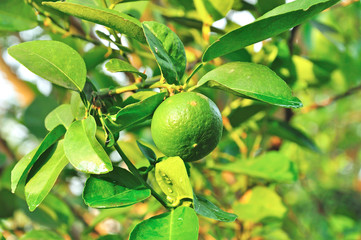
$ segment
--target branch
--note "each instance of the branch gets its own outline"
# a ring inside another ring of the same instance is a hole
[[[320,103],[315,103],[309,106],[304,108],[302,111],[302,113],[307,113],[311,111],[311,110],[320,109],[326,107],[339,100],[354,94],[361,90],[361,84],[350,89],[343,93],[327,99],[323,101]]]
[[[23,106],[26,106],[30,104],[33,100],[35,96],[34,92],[30,89],[24,81],[20,80],[17,76],[6,63],[2,57],[2,55],[0,54],[0,71],[4,73],[6,79],[14,86],[15,90],[17,93],[20,100],[20,104]],[[1,54],[2,53],[1,49],[1,45],[0,47],[0,52]]]

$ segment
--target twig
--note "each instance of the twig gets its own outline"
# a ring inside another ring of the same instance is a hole
[[[20,102],[22,106],[26,106],[30,104],[33,100],[35,96],[34,92],[26,85],[26,83],[19,79],[17,76],[5,62],[0,54],[0,67],[0,71],[4,73],[6,79],[10,81],[14,87],[21,101]],[[3,51],[1,51],[1,47],[0,45],[0,53]]]
[[[339,100],[354,94],[361,90],[361,84],[350,89],[343,93],[327,99],[323,101],[320,103],[315,103],[307,107],[303,108],[302,113],[307,113],[311,111],[311,110],[320,109],[330,105],[335,102]]]

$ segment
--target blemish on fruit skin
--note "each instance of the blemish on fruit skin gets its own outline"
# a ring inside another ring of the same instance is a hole
[[[197,102],[196,101],[192,101],[191,100],[190,105],[195,106],[197,105]]]

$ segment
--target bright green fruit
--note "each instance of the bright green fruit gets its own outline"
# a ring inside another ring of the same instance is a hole
[[[173,96],[165,100],[156,110],[153,117],[151,126],[152,136],[155,143],[159,150],[167,156],[179,156],[185,161],[193,161],[201,159],[207,155],[217,146],[222,134],[222,118],[220,112],[215,103],[205,96],[201,94],[193,92],[184,92]]]

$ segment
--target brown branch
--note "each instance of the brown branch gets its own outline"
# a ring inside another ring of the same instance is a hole
[[[30,89],[24,81],[20,80],[17,76],[6,63],[0,54],[0,71],[4,74],[6,79],[14,86],[16,92],[17,92],[20,102],[21,106],[26,106],[30,104],[33,100],[35,96],[34,92]],[[0,53],[2,52],[0,46]]]
[[[14,153],[10,148],[7,143],[6,140],[4,140],[1,136],[0,134],[0,152],[2,152],[6,155],[9,160],[13,161],[17,158],[16,157]]]
[[[327,99],[323,101],[320,103],[315,103],[309,106],[304,108],[301,112],[303,113],[307,113],[311,111],[311,110],[320,109],[326,107],[339,100],[354,94],[361,90],[361,84],[350,89],[343,93]]]

